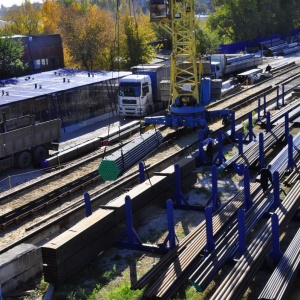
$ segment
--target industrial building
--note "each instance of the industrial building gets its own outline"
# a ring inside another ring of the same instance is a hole
[[[35,115],[36,122],[43,122],[57,118],[61,118],[62,128],[93,118],[97,117],[112,111],[117,111],[117,88],[119,79],[124,76],[131,74],[131,72],[93,72],[64,69],[58,69],[53,71],[44,72],[32,75],[15,78],[8,80],[2,82],[0,93],[0,117],[4,112],[7,119],[16,118],[27,115]]]

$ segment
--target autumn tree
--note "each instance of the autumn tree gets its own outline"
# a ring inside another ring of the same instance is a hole
[[[41,13],[39,4],[31,4],[30,0],[26,0],[21,6],[13,6],[10,10],[5,11],[4,16],[4,20],[9,22],[5,25],[4,32],[7,34],[39,34],[39,23],[41,20]]]
[[[0,39],[0,79],[9,78],[21,75],[27,67],[23,65],[21,59],[24,49],[21,40],[13,39],[10,37],[4,37]]]
[[[53,0],[45,0],[45,1],[42,6],[41,13],[42,17],[41,30],[43,34],[50,34],[59,33],[59,29],[58,26],[60,21],[61,15],[61,4]]]
[[[73,3],[72,5],[63,8],[61,20],[59,27],[62,35],[67,54],[69,54],[69,59],[66,59],[67,66],[72,67],[77,67],[81,69],[94,70],[108,69],[110,65],[110,52],[114,37],[114,23],[111,14],[98,8],[98,7],[89,5],[87,9],[82,9],[81,5],[77,3]]]

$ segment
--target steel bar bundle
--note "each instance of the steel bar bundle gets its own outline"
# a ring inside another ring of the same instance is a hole
[[[277,300],[286,299],[285,296],[292,280],[299,270],[300,266],[300,229],[299,229],[287,249],[280,261],[276,267],[261,293],[257,299],[275,299]]]
[[[201,257],[200,255],[206,247],[206,238],[205,225],[203,229],[184,250],[175,259],[163,272],[153,285],[144,293],[144,298],[150,298],[169,299],[170,296],[174,295],[181,285],[190,275],[199,264]],[[230,220],[236,215],[236,211],[244,205],[244,190],[240,190],[233,198],[219,213],[213,216],[213,228],[214,236],[224,230],[225,226],[227,228],[226,224],[231,223]],[[256,194],[260,187],[258,184],[252,184],[250,189],[251,195]]]
[[[257,236],[252,242],[245,253],[241,256],[239,260],[226,277],[210,299],[210,300],[221,299],[227,300],[232,299],[241,299],[246,290],[259,268],[263,262],[265,255],[267,255],[270,250],[272,241],[272,225],[271,220],[268,220],[266,224],[257,235]],[[300,204],[300,195],[299,191],[300,187],[300,182],[297,182],[282,202],[280,206],[273,212],[278,215],[279,228],[281,229],[285,228],[288,223],[294,215]]]
[[[256,162],[259,158],[259,142],[256,142],[253,146],[249,148],[242,154],[238,157],[234,165],[237,166],[242,165],[248,168]],[[285,132],[284,124],[280,124],[280,125],[275,126],[272,130],[264,135],[264,152],[266,152],[274,146],[274,144],[284,136]]]
[[[124,146],[112,154],[104,158],[100,164],[98,171],[103,180],[116,180],[122,173],[130,168],[146,156],[152,151],[157,148],[160,143],[162,142],[163,138],[162,134],[158,131],[154,130],[150,130],[148,131]]]
[[[238,224],[237,219],[235,219],[226,235],[217,241],[217,245],[214,251],[208,256],[204,259],[192,275],[190,276],[189,281],[191,284],[195,286],[198,291],[204,291],[212,280],[228,259],[232,258],[237,250],[238,246]],[[258,195],[258,199],[253,205],[246,213],[246,221],[245,225],[246,229],[246,234],[250,232],[255,225],[261,218],[270,208],[272,204],[272,196],[266,199],[262,191]]]
[[[271,168],[271,172],[278,171],[279,173],[280,178],[282,178],[285,174],[286,169],[287,171],[288,165],[288,145],[286,145],[276,156],[270,163],[272,167]],[[296,163],[299,160],[300,154],[300,131],[293,139],[293,158]]]

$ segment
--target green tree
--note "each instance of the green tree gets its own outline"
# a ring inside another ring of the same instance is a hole
[[[215,32],[210,31],[208,27],[204,24],[196,23],[195,37],[196,43],[196,52],[202,55],[204,55],[207,53],[216,53],[218,50],[220,43],[218,36]]]
[[[135,65],[145,63],[149,63],[155,56],[155,48],[148,44],[156,39],[155,33],[150,25],[150,18],[149,14],[143,14],[139,8],[132,7],[128,6],[125,2],[122,2],[120,9],[120,22],[119,26],[120,30],[119,34],[120,44],[120,53],[122,65],[123,68],[127,69]]]
[[[72,5],[63,8],[59,27],[63,38],[65,51],[65,62],[68,67],[73,67],[89,70],[99,70],[107,69],[110,65],[110,52],[114,37],[114,22],[110,13],[102,10],[95,6],[88,6],[87,11],[83,10],[80,4],[73,3]]]
[[[21,40],[12,39],[11,37],[4,37],[0,39],[0,78],[3,79],[18,76],[22,74],[26,68],[23,64],[21,60],[22,55],[24,50]]]

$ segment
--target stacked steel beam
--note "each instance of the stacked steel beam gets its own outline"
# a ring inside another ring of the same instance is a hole
[[[146,298],[151,298],[168,299],[175,294],[182,284],[188,278],[199,263],[202,258],[201,253],[203,253],[206,243],[205,220],[197,227],[197,231],[192,232],[193,239],[189,239],[189,244],[185,244],[183,249],[180,244],[181,251],[180,253],[174,252],[172,253],[172,259],[167,258],[168,262],[167,265],[164,261],[164,257],[159,263],[164,267],[156,267],[155,270],[150,270],[151,276],[146,274],[147,280],[141,279],[131,288],[135,289],[139,289],[145,286],[150,280],[154,278],[158,271],[162,272],[159,277],[143,295]],[[231,219],[235,217],[237,210],[243,207],[244,199],[244,191],[241,190],[228,202],[226,206],[219,210],[217,212],[213,217],[213,231],[215,236],[222,233],[230,222]],[[250,191],[252,195],[256,194],[261,187],[257,184],[251,184]]]
[[[288,167],[288,145],[286,145],[276,156],[270,163],[271,165],[271,172],[278,171],[279,173],[279,177],[281,178],[285,176],[286,175],[286,171]],[[300,156],[300,131],[293,139],[293,149],[292,153],[294,161],[296,162],[299,160]]]
[[[253,165],[258,161],[260,153],[259,148],[259,142],[256,142],[253,146],[249,148],[242,154],[238,157],[234,164],[234,168],[237,169],[241,169],[241,166],[249,168],[249,167]],[[280,124],[280,125],[275,126],[271,131],[265,134],[263,138],[264,142],[264,152],[266,152],[272,148],[284,135],[285,133],[285,129],[284,124]]]
[[[299,229],[287,249],[280,261],[276,267],[264,288],[258,298],[259,299],[270,299],[270,300],[274,299],[278,300],[285,299],[288,288],[291,288],[291,282],[296,275],[300,268],[300,229]]]
[[[238,224],[237,219],[233,221],[229,231],[220,239],[216,243],[217,245],[214,251],[204,259],[198,267],[190,277],[189,281],[198,291],[202,291],[206,289],[210,282],[211,282],[218,272],[229,259],[232,258],[238,249],[238,238],[239,234],[238,229]],[[260,192],[257,196],[257,201],[254,202],[252,207],[246,212],[245,219],[246,234],[248,234],[257,223],[270,208],[272,204],[273,194],[268,198],[264,197],[265,195],[261,189]]]
[[[256,273],[259,268],[262,264],[266,255],[268,254],[271,248],[272,240],[272,225],[271,220],[268,220],[265,226],[258,232],[256,237],[249,246],[246,252],[241,256],[239,260],[216,290],[210,299],[212,300],[219,299],[229,300],[232,299],[241,299]],[[300,182],[297,182],[282,202],[278,209],[274,210],[278,217],[279,227],[281,229],[285,228],[297,210],[300,204]]]
[[[125,171],[126,171],[157,148],[160,143],[162,142],[163,138],[162,134],[158,131],[154,130],[149,130],[123,147],[112,154],[103,159],[98,169],[99,174],[103,180],[115,180]]]

